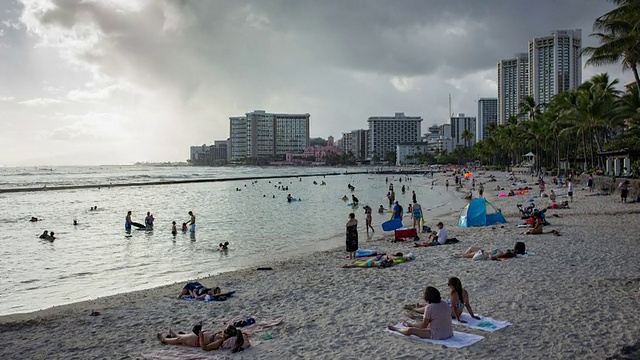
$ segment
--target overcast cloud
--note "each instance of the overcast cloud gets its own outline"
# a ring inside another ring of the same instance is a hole
[[[342,132],[367,127],[366,117],[401,112],[424,117],[423,133],[429,125],[447,122],[448,94],[452,95],[453,111],[475,115],[477,97],[497,97],[497,61],[527,50],[528,39],[549,34],[552,30],[582,28],[586,44],[596,45],[592,39],[586,39],[595,18],[613,7],[604,0],[527,1],[523,0],[348,0],[299,1],[289,0],[225,1],[169,0],[9,0],[0,2],[0,145],[0,165],[83,164],[106,164],[187,159],[189,146],[228,138],[228,118],[260,108],[272,112],[311,113],[311,136],[339,137]],[[604,70],[624,82],[631,81],[631,74],[622,74],[618,66],[583,69],[583,80]]]

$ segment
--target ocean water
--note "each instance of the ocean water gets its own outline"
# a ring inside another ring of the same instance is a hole
[[[381,233],[380,224],[390,216],[375,213],[379,205],[387,205],[386,192],[385,175],[361,174],[301,178],[203,183],[15,193],[0,193],[0,288],[0,315],[27,312],[114,294],[149,288],[217,273],[255,266],[265,261],[344,245],[344,226],[351,208],[339,198],[351,194],[346,185],[353,184],[361,206],[368,204],[374,209],[373,226]],[[53,169],[0,169],[0,188],[39,186],[95,184],[166,179],[254,176],[292,174],[345,173],[344,169],[322,168],[295,168],[101,167],[89,168],[80,167]],[[431,187],[431,178],[413,174],[411,183],[404,181],[416,194],[423,208],[446,211],[454,196],[441,186]],[[133,230],[130,237],[125,235],[124,222],[127,210],[133,211],[133,220],[142,223],[148,210],[155,216],[155,229],[149,232]],[[195,235],[180,232],[174,237],[171,233],[171,222],[175,220],[179,225],[189,219],[188,211],[193,211],[197,218]],[[398,200],[406,208],[411,200],[411,190],[402,196],[397,175],[394,182]],[[43,230],[54,231],[58,239],[52,243],[38,239]],[[364,215],[361,207],[355,211],[364,233]],[[230,241],[229,252],[218,251],[218,243]],[[287,203],[286,196],[289,192],[303,201]],[[289,191],[277,190],[278,182],[289,187]],[[31,215],[43,221],[30,223]],[[327,186],[313,185],[314,180],[318,183],[325,181]],[[89,211],[91,206],[98,206],[98,211]],[[73,227],[74,218],[80,224]]]

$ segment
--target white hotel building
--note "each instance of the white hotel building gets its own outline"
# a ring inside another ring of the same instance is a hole
[[[309,114],[279,114],[267,113],[262,110],[256,110],[239,117],[230,117],[230,126],[231,156],[230,161],[240,161],[247,158],[284,158],[287,153],[302,153],[309,144]]]
[[[376,156],[381,159],[384,159],[385,155],[390,152],[396,153],[396,146],[401,143],[413,142],[419,142],[421,137],[421,123],[423,119],[419,116],[415,117],[409,117],[404,115],[404,113],[395,113],[394,117],[376,116],[368,117],[369,131],[369,155],[370,159]]]
[[[498,124],[502,125],[506,124],[509,118],[513,116],[519,116],[520,112],[520,104],[529,93],[529,59],[527,53],[517,53],[513,59],[504,59],[498,62]]]
[[[581,40],[581,29],[574,30],[557,30],[552,32],[550,36],[535,38],[529,42],[529,95],[533,97],[537,104],[548,104],[555,95],[579,87],[582,81]]]
[[[486,129],[489,124],[493,124],[497,126],[498,112],[498,107],[497,102],[499,101],[495,98],[480,98],[478,101],[478,112],[476,120],[476,134],[475,141],[477,142],[483,140],[489,136],[486,131]]]

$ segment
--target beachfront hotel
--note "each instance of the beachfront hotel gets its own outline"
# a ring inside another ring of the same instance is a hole
[[[519,116],[520,112],[520,105],[529,92],[528,88],[529,84],[529,58],[527,53],[517,53],[513,59],[503,59],[498,62],[498,100],[497,104],[498,110],[498,125],[505,125],[511,116]]]
[[[476,117],[469,117],[462,113],[460,113],[455,116],[452,115],[450,119],[451,130],[451,137],[453,141],[453,147],[464,146],[472,147],[475,143],[476,135]],[[472,135],[469,140],[465,140],[462,136],[466,129]]]
[[[560,30],[552,31],[550,36],[535,38],[529,42],[529,96],[533,97],[536,104],[548,104],[554,96],[565,91],[578,88],[582,82],[581,41],[581,29],[574,30]]]
[[[342,134],[342,138],[340,144],[341,150],[345,153],[352,153],[357,160],[363,160],[368,158],[369,149],[369,145],[370,131],[367,129],[360,129],[354,130]]]
[[[497,98],[480,98],[478,101],[478,111],[476,121],[476,136],[475,141],[477,142],[491,136],[487,134],[486,129],[489,124],[493,124],[497,126],[498,112],[498,102]]]
[[[371,159],[375,156],[383,160],[385,155],[390,152],[395,153],[397,144],[411,142],[419,142],[421,135],[421,123],[423,119],[420,116],[410,117],[401,112],[391,117],[379,116],[368,117],[369,131],[369,151],[368,158]]]
[[[309,114],[282,114],[268,113],[263,110],[256,110],[243,116],[235,117],[230,117],[230,138],[231,144],[230,161],[241,161],[248,158],[260,158],[283,159],[287,153],[302,153],[309,145]]]

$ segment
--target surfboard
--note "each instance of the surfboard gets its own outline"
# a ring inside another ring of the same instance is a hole
[[[393,219],[382,223],[382,229],[385,231],[392,231],[403,227],[403,225],[401,219]]]
[[[146,226],[142,224],[135,222],[131,222],[131,225],[136,227],[139,228],[146,228]]]

